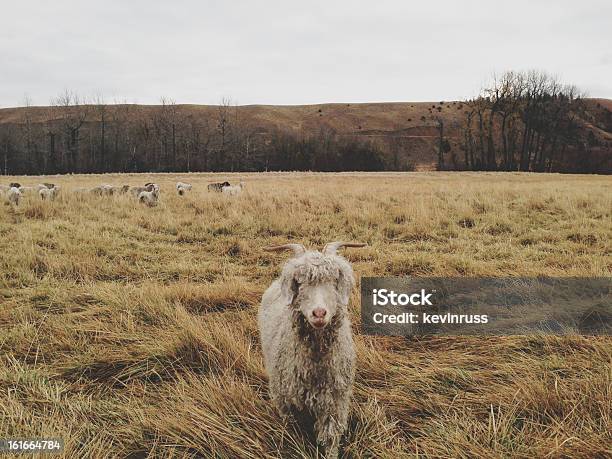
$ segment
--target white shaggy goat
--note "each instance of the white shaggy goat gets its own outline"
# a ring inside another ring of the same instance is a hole
[[[22,193],[19,188],[18,186],[13,186],[6,192],[7,196],[7,199],[9,203],[15,206],[19,206],[19,202],[22,197]]]
[[[111,195],[112,193],[112,186],[107,184],[103,184],[98,186],[97,186],[90,189],[90,193],[100,196]]]
[[[134,197],[138,198],[140,194],[144,191],[152,191],[156,188],[152,184],[148,184],[144,186],[134,187],[130,187],[129,189],[129,193],[133,195]]]
[[[341,436],[346,429],[355,372],[355,352],[347,306],[354,283],[353,271],[348,261],[335,252],[342,247],[362,247],[366,244],[334,242],[326,245],[322,252],[312,250],[306,251],[302,244],[290,244],[266,249],[276,251],[289,249],[294,251],[294,257],[287,261],[280,275],[264,293],[258,315],[258,319],[265,365],[269,377],[270,395],[283,417],[292,414],[298,420],[313,425],[317,440],[324,448],[327,458],[337,458]]]
[[[193,185],[181,182],[177,182],[176,185],[177,193],[178,191],[179,196],[183,196],[187,191],[191,191]]]
[[[51,200],[51,201],[55,200],[55,199],[59,193],[60,189],[60,187],[56,185],[52,186],[54,187],[49,188],[45,186],[45,187],[40,188],[38,192],[42,200]]]
[[[159,196],[158,192],[155,188],[150,191],[142,191],[138,196],[138,198],[139,202],[143,203],[150,207],[153,207],[157,205]]]
[[[238,185],[232,186],[223,186],[221,190],[223,194],[230,195],[238,195],[242,192],[245,185],[241,180]]]
[[[51,189],[55,187],[55,184],[49,183],[45,183],[41,184],[39,184],[38,183],[37,188],[39,192],[41,189]]]
[[[109,184],[103,184],[96,187],[90,189],[90,193],[100,196],[109,196],[121,194],[125,194],[130,189],[129,185],[118,186],[114,186]]]

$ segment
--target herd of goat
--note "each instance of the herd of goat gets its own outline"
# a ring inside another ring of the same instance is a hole
[[[111,196],[115,195],[128,194],[132,196],[142,203],[152,207],[158,204],[160,192],[160,185],[150,182],[142,186],[133,186],[127,185],[117,186],[108,184],[104,184],[91,188],[77,188],[72,191],[76,194],[81,195],[89,194],[100,196]],[[50,183],[43,183],[36,186],[23,186],[19,183],[13,182],[8,185],[0,185],[0,198],[4,197],[7,202],[17,207],[21,199],[25,194],[37,193],[42,200],[54,200],[61,190],[61,186]],[[226,181],[224,182],[214,183],[208,184],[208,191],[217,192],[232,196],[238,195],[242,193],[244,186],[242,181],[237,185],[232,185]],[[192,190],[192,184],[181,182],[176,182],[176,190],[179,196],[183,196],[188,192]]]
[[[355,375],[356,357],[348,308],[350,296],[355,284],[353,271],[349,262],[336,251],[343,247],[364,247],[361,243],[331,242],[321,250],[307,250],[302,244],[287,244],[265,249],[271,251],[292,251],[294,256],[285,263],[280,275],[264,293],[258,313],[258,323],[266,372],[268,376],[270,397],[282,417],[293,416],[300,422],[306,421],[314,433],[318,444],[322,446],[326,459],[338,458],[341,436],[347,428],[351,396]],[[160,189],[157,183],[147,183],[143,186],[116,186],[105,184],[91,188],[74,189],[75,193],[101,196],[130,195],[149,206],[157,205]],[[34,187],[26,187],[13,182],[9,186],[0,186],[0,192],[12,205],[18,205],[22,194],[37,192],[42,200],[54,200],[61,188],[48,182]],[[208,184],[208,190],[233,196],[241,193],[244,186],[242,182],[234,186],[227,182]],[[176,186],[177,195],[182,196],[193,188],[191,184],[178,182]]]

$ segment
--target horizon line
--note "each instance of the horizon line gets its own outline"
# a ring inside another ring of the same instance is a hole
[[[432,103],[436,104],[445,103],[465,103],[472,99],[449,99],[447,100],[441,99],[439,100],[430,100],[412,101],[408,100],[400,101],[384,101],[362,102],[327,102],[294,104],[273,104],[267,103],[237,104],[229,103],[228,107],[299,107],[312,106],[335,105],[381,105],[404,104],[428,104]],[[106,102],[98,103],[90,102],[79,104],[81,106],[96,106],[100,105],[113,106],[124,106],[129,105],[133,106],[156,107],[164,106],[162,103],[148,103],[126,102]],[[182,103],[173,102],[166,105],[184,106],[219,107],[225,105],[222,103],[215,104],[195,103]],[[0,107],[0,110],[36,108],[43,108],[54,107],[49,103],[48,105],[24,105]],[[587,97],[582,97],[583,100],[612,100],[612,97],[600,97],[591,96]]]

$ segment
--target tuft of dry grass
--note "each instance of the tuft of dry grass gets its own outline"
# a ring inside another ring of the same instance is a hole
[[[612,181],[609,177],[479,173],[273,174],[185,174],[81,176],[19,179],[24,184],[52,181],[63,186],[62,194],[56,202],[41,202],[31,195],[16,209],[0,204],[0,437],[60,436],[66,440],[65,457],[315,457],[317,445],[291,421],[283,422],[269,403],[255,317],[261,294],[279,272],[284,257],[261,251],[263,246],[295,240],[316,247],[335,239],[368,241],[368,248],[345,251],[358,276],[610,276],[612,272]],[[350,426],[343,443],[344,457],[605,457],[612,454],[612,342],[609,337],[545,336],[398,338],[361,336],[357,288],[351,305],[358,353],[358,370]],[[160,206],[146,208],[126,196],[76,198],[69,189],[103,182],[139,185],[152,179],[163,186]],[[207,183],[227,178],[248,183],[244,195],[230,198],[205,191]],[[194,191],[180,198],[172,190],[177,179],[193,183]]]

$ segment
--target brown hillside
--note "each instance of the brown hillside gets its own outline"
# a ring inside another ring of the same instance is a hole
[[[437,120],[441,119],[444,124],[444,133],[459,156],[460,126],[464,119],[466,107],[464,103],[457,101],[441,102],[353,103],[286,106],[258,105],[238,106],[232,109],[242,125],[255,132],[265,135],[275,129],[308,135],[316,134],[322,129],[332,129],[340,135],[367,137],[380,145],[386,153],[398,155],[399,168],[408,168],[412,165],[418,170],[431,170],[435,167],[437,151]],[[588,99],[587,103],[589,108],[589,119],[584,120],[583,127],[604,142],[604,154],[612,154],[610,144],[612,140],[612,99]],[[207,119],[214,124],[219,112],[219,106],[186,104],[175,107],[179,116]],[[26,108],[0,108],[0,124],[23,124],[25,119]],[[48,121],[55,116],[49,107],[30,107],[30,117],[35,124]],[[135,105],[130,112],[134,118],[147,116],[159,109],[160,105]],[[87,121],[97,121],[98,114],[92,106]]]
[[[452,142],[457,133],[457,127],[463,118],[463,104],[459,102],[417,102],[413,103],[364,103],[326,104],[291,106],[251,105],[236,107],[236,113],[241,123],[253,130],[264,134],[276,129],[314,135],[322,129],[331,129],[342,135],[366,137],[380,144],[385,151],[399,150],[400,166],[408,168],[411,163],[418,170],[430,170],[434,168],[436,155],[435,143],[437,137],[436,118],[441,117],[445,124],[446,134]],[[202,118],[215,122],[219,107],[207,105],[189,105],[177,105],[179,116]],[[24,122],[26,108],[0,109],[0,124],[6,123],[19,124]],[[38,123],[47,121],[54,116],[49,107],[30,107],[30,116],[33,122]],[[133,117],[144,117],[159,109],[158,105],[134,105]],[[95,122],[98,116],[92,106],[88,119]]]

